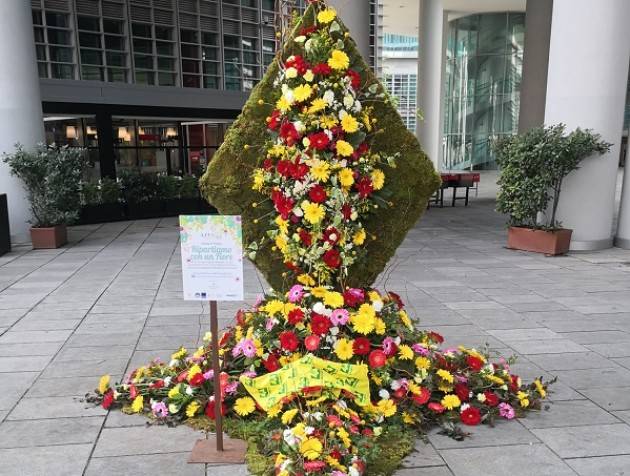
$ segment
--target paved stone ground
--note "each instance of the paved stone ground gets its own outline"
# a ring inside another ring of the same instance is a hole
[[[630,463],[630,252],[617,249],[551,258],[504,249],[505,231],[491,201],[477,198],[469,207],[431,209],[418,227],[411,232],[379,286],[398,291],[424,326],[441,332],[450,344],[488,345],[502,355],[520,354],[516,370],[525,378],[558,376],[550,411],[532,415],[525,420],[475,428],[472,437],[460,443],[431,432],[428,445],[420,441],[399,476],[580,475],[584,476],[629,474]],[[78,399],[93,387],[104,372],[119,376],[156,356],[166,357],[180,345],[195,345],[207,328],[207,307],[182,301],[177,231],[174,218],[72,228],[70,245],[61,250],[33,251],[19,248],[0,258],[0,475],[199,475],[248,474],[243,466],[206,467],[186,464],[187,455],[200,434],[188,428],[145,427],[143,418],[88,407]],[[247,299],[250,303],[263,288],[251,266],[246,273]],[[235,307],[222,307],[223,324],[229,322]]]

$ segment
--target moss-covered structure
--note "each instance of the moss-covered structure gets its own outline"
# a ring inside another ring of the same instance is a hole
[[[371,151],[390,156],[398,153],[395,167],[386,169],[387,179],[385,198],[390,203],[380,207],[362,220],[368,234],[366,259],[358,260],[348,271],[348,285],[354,287],[368,287],[383,270],[410,229],[418,220],[426,208],[428,199],[440,185],[440,179],[431,162],[421,148],[415,136],[407,130],[395,107],[386,97],[382,100],[365,100],[364,106],[373,106],[379,132],[372,140]],[[207,200],[223,214],[242,215],[246,245],[259,240],[269,228],[267,219],[256,220],[273,211],[273,204],[257,191],[252,190],[252,171],[265,160],[265,142],[268,138],[266,119],[281,93],[273,84],[279,70],[278,55],[261,81],[252,92],[240,115],[229,130],[222,145],[213,158],[201,182],[203,193]],[[294,283],[285,281],[282,274],[285,270],[280,254],[272,251],[270,243],[257,251],[254,263],[276,290],[284,290]],[[366,88],[378,88],[379,93],[386,91],[362,58],[352,40],[348,38],[346,49],[351,61],[351,67],[360,73]],[[293,39],[301,29],[314,23],[314,9],[311,5],[295,27],[279,57],[286,58],[292,54]],[[341,23],[341,28],[346,31],[346,27]]]

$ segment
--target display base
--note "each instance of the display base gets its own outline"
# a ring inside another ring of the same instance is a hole
[[[223,443],[224,451],[217,451],[216,446],[216,439],[213,435],[209,435],[208,439],[201,439],[196,442],[188,461],[189,464],[216,463],[244,463],[247,446],[247,442],[237,439],[230,439],[224,436]]]

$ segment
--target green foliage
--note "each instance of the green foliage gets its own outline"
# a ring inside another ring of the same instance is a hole
[[[9,165],[12,174],[21,179],[26,189],[30,204],[33,217],[31,224],[35,227],[46,227],[64,224],[70,224],[78,218],[80,208],[81,178],[88,165],[87,155],[84,149],[78,148],[47,146],[43,144],[39,144],[34,151],[28,151],[18,144],[14,153],[4,155],[3,160]]]
[[[362,221],[367,233],[376,239],[367,239],[365,258],[356,261],[348,271],[347,286],[368,287],[383,270],[411,227],[415,224],[426,208],[427,201],[441,183],[439,177],[413,134],[407,130],[395,108],[386,97],[385,90],[361,57],[352,39],[348,38],[345,50],[349,55],[351,68],[361,73],[364,87],[374,89],[382,98],[378,100],[363,101],[364,107],[373,106],[382,133],[376,135],[371,145],[372,152],[390,156],[397,154],[396,167],[385,168],[386,177],[385,188],[391,193],[387,198],[392,205],[382,205]],[[264,77],[251,93],[240,115],[229,130],[221,147],[214,156],[201,180],[202,195],[222,213],[242,215],[244,238],[247,246],[266,235],[269,226],[265,219],[257,219],[273,211],[272,203],[251,188],[253,169],[261,165],[265,157],[265,143],[268,139],[266,120],[281,92],[273,84],[279,70],[278,57],[269,67]],[[276,290],[284,290],[290,285],[283,277],[285,270],[280,254],[273,251],[270,245],[258,248],[254,263]],[[297,51],[293,39],[300,28],[312,26],[314,9],[310,7],[295,28],[280,55],[285,58]],[[346,27],[337,19],[341,29],[347,31]]]
[[[164,174],[159,174],[156,176],[157,196],[160,199],[167,200],[171,200],[177,198],[179,194],[179,183],[181,179],[177,176],[172,176]]]
[[[524,134],[502,138],[496,141],[493,146],[501,172],[498,182],[500,189],[497,199],[497,211],[509,214],[509,225],[548,229],[559,229],[561,225],[556,219],[556,215],[563,179],[571,172],[579,168],[580,162],[587,157],[608,152],[611,144],[602,141],[600,135],[588,130],[577,129],[566,135],[564,124],[535,128]],[[545,218],[541,221],[538,220],[539,213]]]
[[[158,195],[158,186],[154,175],[148,174],[143,174],[137,170],[126,170],[119,173],[119,177],[124,198],[127,203],[139,203],[156,199]]]
[[[109,178],[104,178],[96,182],[83,182],[81,185],[81,205],[95,205],[117,203],[122,199],[122,192],[119,184],[116,180]]]
[[[199,195],[198,184],[198,180],[195,176],[187,175],[182,177],[179,183],[179,198],[197,198]]]

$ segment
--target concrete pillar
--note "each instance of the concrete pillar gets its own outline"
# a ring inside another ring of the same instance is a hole
[[[615,246],[625,249],[630,249],[630,158],[627,158],[624,169],[624,175],[620,209],[619,212],[617,233],[614,242]]]
[[[370,6],[368,0],[328,0],[328,4],[337,11],[339,16],[348,29],[366,63],[369,62],[370,52]]]
[[[31,149],[35,144],[44,140],[41,99],[35,51],[30,3],[23,0],[3,0],[0,18],[0,58],[2,63],[0,69],[0,144],[0,153],[13,152],[15,143],[19,143]],[[0,160],[0,192],[7,193],[10,225],[13,242],[28,241],[30,209],[22,184],[17,178],[11,175],[9,167]]]
[[[522,79],[520,89],[519,133],[523,133],[533,128],[544,125],[548,67],[549,61],[549,44],[550,40],[553,0],[527,0],[525,23],[525,36]]]
[[[447,17],[443,7],[442,0],[419,0],[419,53],[417,91],[418,107],[423,117],[417,121],[417,135],[423,149],[439,171],[442,165],[443,145],[443,128],[444,76],[446,51]]]
[[[592,129],[601,135],[605,141],[615,144],[607,155],[585,159],[578,170],[572,173],[565,179],[558,210],[558,217],[564,227],[573,229],[572,250],[595,250],[609,248],[612,244],[612,232],[616,183],[620,141],[621,137],[630,52],[630,30],[627,25],[630,18],[630,3],[626,0],[607,0],[595,2],[588,0],[554,0],[553,5],[545,111],[545,124],[565,123],[569,130],[579,127]]]

